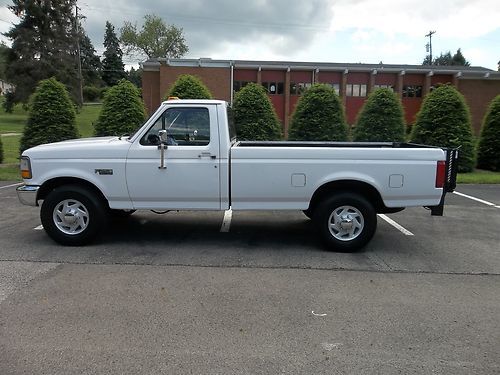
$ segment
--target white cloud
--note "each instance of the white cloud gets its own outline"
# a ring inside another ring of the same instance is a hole
[[[348,0],[338,0],[333,3],[333,18],[331,24],[331,30],[338,31],[353,29],[375,30],[390,35],[403,34],[415,37],[422,36],[430,30],[436,30],[440,36],[448,38],[452,37],[465,39],[477,37],[493,31],[499,28],[500,12],[500,2],[496,0],[421,0],[417,2],[413,0],[387,0],[383,1],[363,0],[352,1]]]

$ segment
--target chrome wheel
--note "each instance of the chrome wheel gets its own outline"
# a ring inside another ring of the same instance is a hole
[[[68,235],[76,235],[85,231],[89,224],[90,218],[88,209],[79,201],[75,199],[67,199],[60,202],[54,207],[53,214],[53,221],[56,227],[62,232]]]
[[[328,220],[329,231],[333,237],[341,241],[351,241],[359,236],[363,232],[364,224],[364,218],[362,213],[356,208],[352,206],[342,206],[333,210]]]

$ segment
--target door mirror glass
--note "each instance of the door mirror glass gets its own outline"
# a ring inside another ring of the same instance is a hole
[[[168,142],[168,138],[167,131],[165,130],[159,130],[158,134],[161,142],[166,144]]]

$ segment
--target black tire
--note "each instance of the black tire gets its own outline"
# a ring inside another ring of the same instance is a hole
[[[357,194],[343,192],[338,193],[322,202],[316,207],[314,218],[322,239],[328,250],[340,252],[351,252],[358,251],[368,243],[373,236],[375,232],[377,224],[377,218],[375,209],[365,198]],[[339,214],[342,214],[342,220],[340,220]]]
[[[112,218],[119,219],[124,219],[129,217],[137,210],[131,210],[133,209],[128,210],[116,209],[109,209],[109,213]]]
[[[42,224],[46,232],[53,240],[63,245],[74,246],[85,245],[94,239],[106,222],[106,214],[105,205],[98,197],[95,193],[84,187],[76,185],[67,185],[56,188],[48,194],[43,203],[41,208],[40,215]]]

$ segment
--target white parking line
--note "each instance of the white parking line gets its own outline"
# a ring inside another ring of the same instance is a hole
[[[486,201],[482,199],[478,198],[468,195],[455,191],[453,193],[459,196],[473,200],[486,205],[497,208],[500,208],[500,206],[495,204],[491,202]]]
[[[396,222],[385,215],[383,214],[378,214],[378,216],[397,229],[405,235],[408,236],[414,236],[414,234]]]
[[[229,232],[232,218],[232,210],[230,209],[225,211],[223,221],[220,230],[220,232]]]
[[[34,228],[32,229],[37,230],[43,230],[43,225],[40,225]]]
[[[11,187],[18,186],[22,185],[24,183],[18,183],[9,185],[3,186],[1,186],[0,189],[3,189]]]

